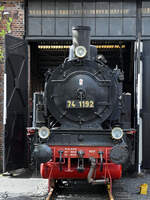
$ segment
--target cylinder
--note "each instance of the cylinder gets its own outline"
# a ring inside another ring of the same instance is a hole
[[[90,59],[90,30],[91,30],[89,26],[74,26],[76,27],[72,27],[72,31],[73,45],[75,49],[78,46],[84,46],[86,48],[87,52],[86,58]]]

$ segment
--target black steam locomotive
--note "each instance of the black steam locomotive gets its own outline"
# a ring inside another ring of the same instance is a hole
[[[88,179],[88,183],[111,182],[112,179],[117,179],[121,177],[122,169],[122,165],[129,161],[129,155],[133,149],[131,144],[133,139],[127,136],[132,134],[132,132],[130,120],[131,110],[131,94],[123,94],[123,85],[124,75],[122,71],[116,67],[112,69],[107,66],[107,62],[103,55],[98,55],[96,47],[90,44],[90,27],[84,26],[78,26],[72,28],[73,36],[73,44],[70,48],[69,57],[65,59],[64,63],[57,67],[55,71],[48,70],[46,76],[44,92],[34,93],[33,120],[33,128],[28,130],[31,145],[32,157],[36,160],[41,163],[41,174],[43,178],[49,179],[49,187],[54,180],[63,179]]]

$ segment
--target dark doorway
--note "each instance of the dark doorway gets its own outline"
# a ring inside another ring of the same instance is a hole
[[[3,165],[3,172],[8,171],[27,166],[27,145],[26,134],[27,118],[28,86],[28,76],[27,53],[27,45],[25,41],[19,38],[14,37],[6,34],[5,41],[6,52],[5,73],[5,85],[6,83],[5,92],[6,96],[5,109],[7,111],[6,122],[4,126],[5,134],[4,133]]]
[[[31,49],[31,88],[30,97],[32,100],[33,93],[36,92],[43,91],[44,89],[45,72],[50,68],[50,70],[55,70],[56,67],[60,64],[64,62],[65,58],[67,58],[69,53],[69,48],[73,41],[69,40],[52,40],[50,41],[43,41],[30,43]],[[124,71],[124,76],[125,78],[123,88],[124,93],[128,93],[131,94],[132,98],[132,109],[135,109],[133,108],[134,96],[134,42],[128,41],[110,41],[92,40],[91,43],[92,45],[96,45],[98,52],[98,54],[100,54],[104,55],[107,61],[108,66],[113,69],[117,67]],[[134,114],[132,114],[132,127],[134,127],[134,119]]]

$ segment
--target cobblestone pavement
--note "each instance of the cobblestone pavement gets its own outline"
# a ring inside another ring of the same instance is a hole
[[[38,178],[29,173],[21,175],[12,177],[6,177],[0,176],[0,200],[44,200],[47,195],[47,180],[42,179]],[[138,176],[129,175],[119,180],[115,180],[113,183],[113,192],[115,200],[150,200],[150,173],[145,173],[144,175]],[[77,180],[74,184],[70,184],[65,187],[59,187],[54,195],[53,200],[109,200],[108,195],[105,186],[101,185],[91,186],[84,183],[79,183]],[[139,193],[140,189],[140,185],[146,182],[149,186],[147,195],[140,195]]]

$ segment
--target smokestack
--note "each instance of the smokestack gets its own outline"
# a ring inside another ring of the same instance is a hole
[[[86,58],[90,59],[90,32],[91,28],[88,26],[74,26],[76,27],[72,27],[72,31],[73,45],[75,49],[78,46],[84,46],[86,48],[87,52]]]

